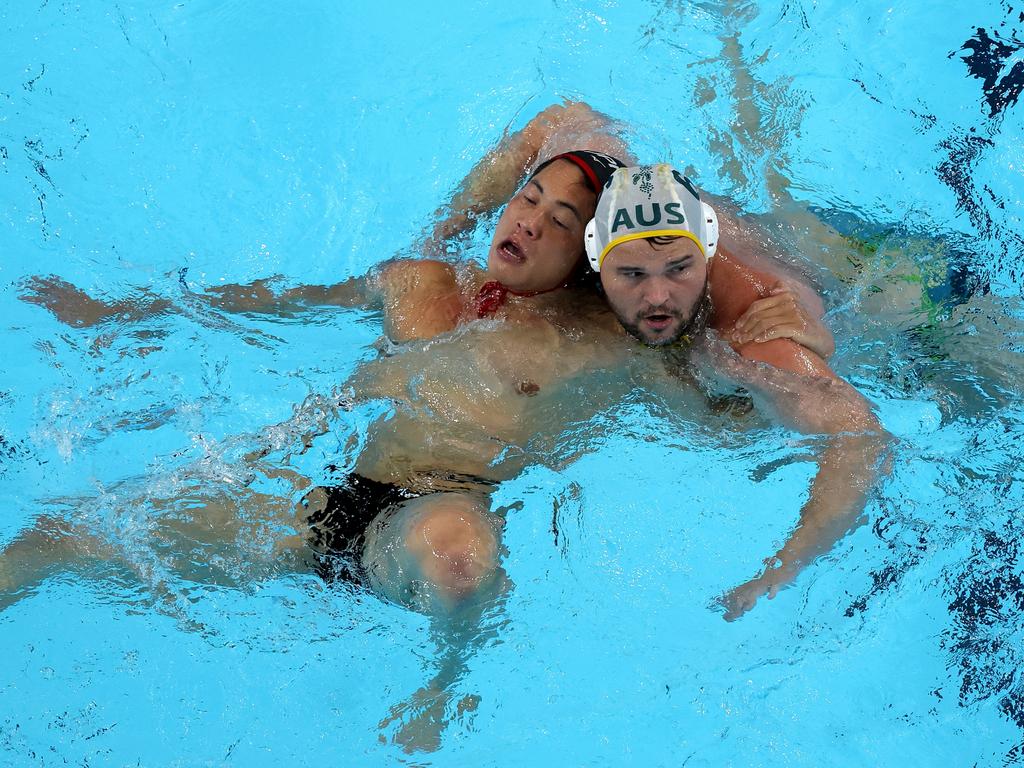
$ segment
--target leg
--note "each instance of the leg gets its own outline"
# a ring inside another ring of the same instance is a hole
[[[93,563],[111,560],[114,554],[113,550],[108,544],[84,529],[76,528],[72,523],[56,517],[42,516],[37,519],[33,527],[22,532],[0,553],[0,611],[31,594],[35,587],[57,572],[81,569]]]
[[[389,738],[408,753],[438,750],[443,732],[451,721],[470,717],[481,699],[475,694],[460,696],[454,691],[466,668],[466,660],[480,643],[492,638],[495,628],[482,621],[483,610],[504,596],[509,584],[498,563],[502,518],[489,511],[485,497],[458,493],[436,493],[410,501],[379,516],[368,530],[363,563],[373,588],[389,599],[432,614],[442,654],[437,674],[427,684],[391,708],[389,715],[380,722],[382,740],[388,738],[384,731],[395,729]]]
[[[478,598],[490,596],[501,579],[498,561],[501,518],[491,513],[481,497],[457,493],[436,493],[406,502],[395,509],[383,511],[373,522],[367,534],[363,555],[363,564],[371,584],[380,594],[398,603],[439,615],[452,615]]]
[[[301,552],[281,530],[295,528],[290,499],[228,485],[206,488],[197,483],[177,484],[175,497],[165,498],[152,497],[132,486],[113,490],[109,499],[91,498],[64,499],[48,503],[51,513],[41,515],[0,551],[0,610],[27,596],[44,580],[62,572],[73,572],[87,578],[106,577],[113,572],[147,586],[158,602],[172,603],[177,579],[231,586],[273,576],[301,561]],[[56,510],[66,508],[66,516]]]

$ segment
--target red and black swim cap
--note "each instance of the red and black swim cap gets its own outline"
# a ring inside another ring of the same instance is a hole
[[[529,177],[531,179],[548,166],[558,160],[566,160],[576,165],[583,173],[588,186],[595,195],[599,195],[601,190],[616,170],[625,166],[624,162],[608,154],[587,150],[573,150],[552,157],[540,164]]]

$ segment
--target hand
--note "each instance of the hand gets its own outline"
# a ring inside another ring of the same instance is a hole
[[[408,755],[417,752],[435,752],[440,748],[442,734],[452,718],[447,715],[447,707],[453,696],[450,692],[432,687],[423,687],[414,693],[410,698],[391,707],[389,715],[378,724],[380,731],[379,739],[381,743],[388,743],[388,729],[397,728],[389,740],[401,747]],[[456,703],[455,719],[471,718],[481,701],[479,696],[470,693]]]
[[[733,621],[752,609],[760,598],[767,595],[769,599],[773,599],[779,591],[790,583],[795,577],[795,572],[786,566],[774,567],[769,564],[761,575],[732,589],[719,599],[719,603],[726,609],[723,618],[727,621]]]
[[[790,338],[826,360],[834,353],[835,347],[832,334],[822,322],[805,308],[796,295],[781,282],[777,282],[770,289],[767,296],[753,302],[735,323],[730,339],[735,343],[764,342],[780,338]]]
[[[123,314],[128,314],[129,305],[110,304],[93,298],[72,284],[55,276],[44,277],[32,276],[23,283],[24,292],[18,297],[23,301],[43,307],[55,315],[59,321],[73,327],[89,327]]]

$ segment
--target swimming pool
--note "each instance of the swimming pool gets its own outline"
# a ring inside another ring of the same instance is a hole
[[[1023,761],[1021,510],[1022,205],[1021,9],[1004,2],[945,8],[843,3],[480,2],[444,9],[363,3],[153,2],[91,4],[12,2],[0,11],[0,261],[5,350],[0,389],[0,541],[9,542],[43,513],[74,518],[118,545],[135,566],[131,574],[98,560],[86,573],[56,573],[0,614],[0,763],[15,765],[683,765],[1004,765]],[[266,435],[308,397],[328,393],[375,350],[380,318],[342,309],[284,321],[221,315],[188,301],[188,291],[280,273],[286,282],[332,282],[406,249],[473,164],[501,135],[560,97],[581,98],[625,123],[637,156],[686,166],[701,186],[773,221],[780,174],[794,197],[863,245],[856,260],[808,250],[802,232],[778,226],[779,244],[805,247],[806,267],[823,286],[839,348],[833,364],[875,403],[885,427],[899,439],[891,473],[868,508],[868,521],[778,597],[728,625],[710,603],[749,576],[794,522],[812,470],[803,441],[767,423],[710,422],[637,396],[533,451],[544,459],[497,491],[509,511],[504,565],[515,587],[485,618],[457,689],[481,697],[475,710],[452,714],[439,751],[409,757],[389,741],[388,711],[431,678],[445,651],[426,617],[262,563],[277,534],[253,519],[235,549],[214,552],[206,578],[181,578],[178,558],[209,558],[202,542],[154,541],[155,525],[218,488],[246,515],[247,488],[273,496],[287,489],[241,459],[258,441],[276,438],[292,467],[316,477],[328,462],[352,458],[373,405],[345,413],[302,455],[292,434]],[[128,317],[75,329],[20,299],[26,277],[52,273],[97,296],[138,298],[141,287],[180,308],[139,323]]]

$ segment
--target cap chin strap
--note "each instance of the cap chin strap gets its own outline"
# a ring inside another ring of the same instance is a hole
[[[548,289],[524,292],[510,289],[498,281],[493,280],[484,282],[474,299],[474,307],[478,318],[482,319],[494,315],[505,303],[509,295],[524,298],[528,298],[548,293],[568,287],[568,281]]]

